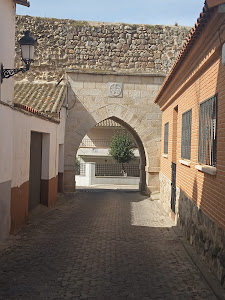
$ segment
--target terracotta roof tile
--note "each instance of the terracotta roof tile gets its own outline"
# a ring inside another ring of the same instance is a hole
[[[23,5],[29,7],[30,6],[30,2],[26,0],[15,0],[13,1],[17,4]]]
[[[111,119],[107,119],[105,120],[104,120],[100,122],[98,124],[97,123],[95,127],[121,127],[121,125]]]
[[[40,83],[20,82],[16,82],[14,89],[14,105],[34,113],[41,114],[52,117],[58,117],[62,105],[65,97],[66,86],[61,84],[57,86],[55,83]]]
[[[225,1],[223,0],[206,0],[207,5],[209,8],[220,5],[221,4],[225,3]]]

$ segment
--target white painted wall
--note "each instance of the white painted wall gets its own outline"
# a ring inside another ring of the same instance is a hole
[[[44,179],[49,179],[49,171],[50,163],[49,165],[50,157],[50,133],[42,133],[42,166],[41,173],[42,171],[41,178]]]
[[[58,167],[58,172],[63,173],[64,171],[64,144],[59,144],[59,152],[58,159],[59,157],[58,164],[59,164]]]
[[[90,186],[98,184],[102,184],[111,185],[109,184],[116,185],[139,185],[140,179],[139,177],[132,177],[112,176],[100,176],[96,177],[95,174],[95,163],[93,162],[89,162],[85,164],[86,166],[85,176],[76,175],[75,177],[76,181],[76,186]]]
[[[1,167],[0,176],[0,182],[12,180],[12,187],[16,187],[21,185],[29,180],[30,152],[30,145],[31,131],[34,131],[43,133],[43,165],[42,179],[49,179],[55,177],[58,173],[58,148],[62,141],[62,135],[64,131],[64,120],[61,124],[56,124],[31,115],[25,114],[2,105],[0,105],[0,137],[1,141],[0,154],[0,163]]]
[[[4,68],[14,68],[15,39],[15,5],[13,0],[0,0],[0,42],[1,40],[0,49],[0,61],[4,66]],[[0,96],[0,100],[8,103],[12,103],[13,99],[14,88],[13,84],[15,79],[11,78],[9,79],[4,79],[3,83],[1,86]]]
[[[8,236],[10,228],[10,199],[11,191],[10,189],[12,173],[12,158],[13,154],[12,150],[13,146],[13,112],[11,108],[4,105],[0,104],[0,189],[0,240],[5,238]],[[14,64],[15,34],[15,5],[13,0],[0,0],[0,68],[2,63],[5,68],[13,68]],[[14,82],[12,78],[5,80],[1,84],[1,77],[0,79],[0,100],[5,102],[11,104],[13,100],[14,87],[13,84]]]
[[[86,148],[80,147],[77,152],[77,156],[95,156],[93,157],[100,156],[109,157],[109,148]],[[134,154],[136,158],[139,158],[140,156],[138,149],[134,149]]]
[[[14,117],[15,113],[11,107],[4,105],[0,102],[0,240],[5,238],[9,235],[11,217],[10,212],[11,182],[13,174],[13,160],[14,152],[13,154],[14,122]],[[15,5],[13,0],[0,0],[0,68],[2,63],[5,68],[9,69],[14,68],[15,38]],[[0,101],[4,102],[11,105],[13,103],[14,89],[14,79],[12,77],[8,79],[4,79],[2,84],[0,79]]]
[[[29,180],[30,154],[30,145],[31,131],[35,131],[43,133],[43,154],[42,179],[50,179],[58,175],[58,167],[59,163],[64,166],[62,154],[59,160],[59,144],[64,145],[65,124],[66,112],[62,107],[60,125],[14,109],[8,105],[0,104],[0,189],[0,221],[0,240],[7,237],[9,233],[10,223],[10,202],[11,188],[20,186]],[[15,5],[13,0],[0,0],[0,65],[2,62],[5,68],[14,68],[15,30]],[[0,81],[0,101],[4,102],[11,105],[13,103],[14,89],[14,78],[4,79],[2,85]]]
[[[65,120],[66,116],[65,109],[62,109],[60,124],[57,124],[14,109],[6,105],[0,104],[0,189],[0,216],[0,240],[4,239],[8,236],[10,228],[10,205],[11,201],[10,196],[11,192],[11,188],[20,186],[29,180],[30,156],[30,147],[31,131],[34,131],[43,133],[42,179],[50,179],[58,175],[58,165],[64,165],[64,159],[63,155],[59,156],[59,144],[64,145]]]
[[[12,144],[13,142],[11,133],[13,132],[13,114],[11,108],[0,104],[0,240],[4,239],[8,236],[10,228],[11,219],[10,212],[10,203],[11,187],[12,165]]]
[[[42,169],[42,179],[50,179],[54,177],[58,174],[58,166],[59,144],[64,144],[65,118],[66,113],[62,113],[61,124],[56,124],[31,115],[25,114],[18,111],[14,111],[13,134],[13,164],[12,187],[18,187],[29,180],[30,154],[30,143],[31,131],[43,133],[42,148],[43,152]]]
[[[12,172],[12,160],[13,154],[12,149],[13,139],[12,135],[13,129],[13,112],[11,108],[0,104],[0,183],[4,182],[9,181],[11,180]]]
[[[114,176],[116,177],[95,177],[94,184],[95,185],[99,184],[100,185],[104,184],[109,185],[137,185],[138,187],[140,180],[140,178],[136,177],[120,177]]]

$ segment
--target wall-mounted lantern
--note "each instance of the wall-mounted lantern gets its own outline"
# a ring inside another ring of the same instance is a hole
[[[1,65],[1,82],[2,82],[4,78],[8,78],[20,72],[24,73],[25,72],[29,70],[30,66],[31,63],[34,62],[34,48],[37,41],[30,36],[30,31],[25,31],[24,34],[24,36],[18,41],[20,45],[21,49],[21,54],[22,60],[25,64],[26,67],[24,68],[12,69],[4,69],[3,65]]]

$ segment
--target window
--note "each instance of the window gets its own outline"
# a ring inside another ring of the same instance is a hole
[[[216,167],[216,163],[217,131],[217,95],[215,95],[207,100],[200,104],[199,121],[199,140],[198,159],[199,163]]]
[[[168,136],[169,124],[168,121],[165,125],[164,132],[164,154],[168,154]]]
[[[191,150],[191,128],[192,114],[192,110],[190,110],[182,114],[182,135],[181,154],[181,158],[185,159],[190,160]]]

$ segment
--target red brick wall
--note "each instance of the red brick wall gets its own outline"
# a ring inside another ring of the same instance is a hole
[[[171,180],[171,172],[172,152],[177,151],[176,161],[177,163],[177,186],[191,199],[213,220],[221,227],[225,230],[225,125],[225,66],[222,66],[221,59],[221,46],[218,33],[220,26],[225,19],[222,15],[214,15],[211,20],[195,44],[180,68],[171,81],[170,86],[165,92],[159,102],[160,106],[163,111],[162,118],[162,135],[161,158],[161,171],[167,178]],[[195,167],[198,163],[198,141],[199,119],[199,107],[200,103],[216,94],[218,92],[218,116],[217,139],[217,157],[216,176],[211,175],[198,171]],[[182,114],[192,108],[191,154],[191,163],[190,167],[184,165],[179,162],[181,158]],[[163,157],[164,126],[169,120],[169,137],[168,158]],[[174,126],[174,109],[178,104],[177,127],[177,141],[173,141],[176,134],[176,126]],[[222,39],[225,34],[221,32]]]

